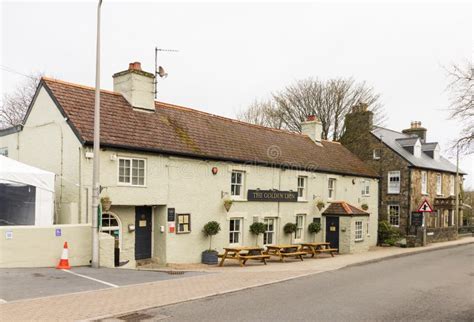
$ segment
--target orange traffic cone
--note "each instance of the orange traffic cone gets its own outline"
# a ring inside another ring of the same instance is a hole
[[[72,267],[69,265],[68,256],[68,245],[66,241],[64,244],[62,253],[61,258],[58,265],[55,267],[58,269],[69,269]]]

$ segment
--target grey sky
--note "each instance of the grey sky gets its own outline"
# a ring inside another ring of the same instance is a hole
[[[159,83],[159,100],[230,117],[257,98],[265,98],[271,93],[298,79],[309,77],[353,77],[374,87],[381,95],[388,116],[387,127],[398,130],[406,128],[412,120],[420,120],[428,129],[428,141],[438,141],[444,149],[458,132],[456,122],[447,121],[448,94],[445,90],[447,82],[443,67],[453,63],[461,63],[472,58],[472,6],[470,1],[381,3],[359,2],[272,3],[213,3],[117,2],[104,0],[102,30],[102,88],[112,89],[112,74],[127,68],[129,62],[141,60],[144,70],[153,71],[155,46],[179,49],[180,53],[162,53],[158,62],[169,72],[169,77]],[[94,86],[96,2],[55,3],[35,3],[1,2],[1,65],[26,74],[35,71],[42,71],[51,76],[68,81]],[[25,77],[1,70],[1,93],[11,91]],[[462,158],[462,168],[470,173],[465,185],[474,187],[473,168],[474,156]]]

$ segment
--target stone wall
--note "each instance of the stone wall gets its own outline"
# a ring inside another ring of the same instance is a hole
[[[458,231],[457,227],[453,226],[452,227],[436,228],[427,228],[427,243],[440,242],[445,241],[456,240],[458,237]]]

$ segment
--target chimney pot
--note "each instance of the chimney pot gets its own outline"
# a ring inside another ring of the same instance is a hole
[[[133,62],[129,64],[129,70],[141,70],[141,63],[139,62]]]

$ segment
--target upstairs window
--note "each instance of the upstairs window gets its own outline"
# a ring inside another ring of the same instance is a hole
[[[455,195],[455,177],[454,175],[450,175],[450,195],[453,196]]]
[[[298,196],[298,200],[306,200],[307,190],[307,177],[303,176],[299,176],[298,179],[297,186]]]
[[[388,174],[388,193],[391,194],[396,194],[400,193],[400,171],[389,171]]]
[[[437,174],[436,179],[437,180],[436,183],[436,194],[438,195],[442,195],[442,176],[441,174]]]
[[[239,198],[243,198],[243,193],[244,187],[243,189],[244,183],[244,172],[242,171],[232,171],[231,178],[231,196]]]
[[[424,195],[428,194],[427,193],[427,173],[426,171],[422,171],[421,174],[421,193]]]
[[[363,180],[362,183],[362,188],[361,195],[364,196],[369,196],[370,194],[370,181],[368,180]]]
[[[145,186],[145,159],[125,158],[120,157],[118,161],[118,180],[119,184],[123,185],[140,186]]]
[[[331,199],[335,198],[336,180],[335,178],[329,178],[328,181],[328,198]]]
[[[375,160],[379,160],[381,157],[381,149],[373,149],[373,159]]]

